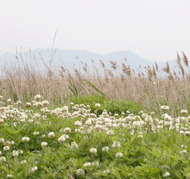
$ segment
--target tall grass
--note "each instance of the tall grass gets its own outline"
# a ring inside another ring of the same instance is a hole
[[[144,67],[146,72],[136,72],[124,63],[122,63],[122,74],[118,70],[118,66],[116,62],[110,61],[112,70],[106,69],[104,62],[100,60],[100,63],[103,69],[104,73],[101,75],[95,67],[96,74],[90,75],[86,63],[83,67],[85,74],[81,74],[78,69],[74,69],[75,74],[73,76],[70,71],[61,66],[59,71],[59,75],[55,75],[55,72],[52,72],[50,68],[45,64],[43,65],[47,68],[47,72],[43,75],[37,72],[33,67],[28,64],[24,64],[24,67],[12,68],[5,68],[4,71],[6,78],[0,78],[0,94],[6,98],[10,98],[15,101],[20,100],[26,102],[32,99],[37,94],[43,95],[45,99],[49,100],[51,105],[61,104],[70,102],[71,97],[97,93],[104,95],[104,94],[113,101],[120,99],[129,100],[133,102],[140,103],[150,111],[153,111],[159,115],[161,114],[160,107],[162,105],[167,105],[171,107],[170,110],[171,116],[178,116],[181,109],[190,109],[189,101],[190,81],[190,72],[186,73],[181,63],[183,63],[189,68],[188,60],[184,52],[182,52],[183,58],[181,58],[177,52],[177,59],[176,63],[180,71],[172,73],[168,62],[166,62],[166,67],[162,69],[159,69],[157,63],[153,66]],[[166,73],[167,78],[163,79],[158,78],[158,71],[161,70]],[[24,63],[23,58],[21,56],[23,63]]]

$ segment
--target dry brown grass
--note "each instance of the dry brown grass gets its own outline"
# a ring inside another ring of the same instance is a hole
[[[180,56],[177,53],[177,62],[182,78],[180,79],[176,72],[172,75],[168,62],[166,62],[166,67],[162,71],[166,72],[168,79],[159,79],[157,74],[159,70],[157,63],[151,68],[150,66],[146,67],[147,77],[146,79],[144,73],[135,74],[134,70],[122,63],[122,74],[118,73],[118,66],[116,62],[110,61],[113,70],[105,69],[105,65],[101,60],[100,62],[104,72],[103,77],[100,77],[100,73],[95,75],[98,77],[90,76],[88,70],[88,66],[85,64],[83,68],[87,75],[83,75],[76,69],[74,69],[76,75],[72,76],[68,70],[63,67],[60,67],[59,76],[55,77],[49,68],[45,76],[39,74],[27,66],[22,70],[18,68],[14,69],[5,70],[7,78],[5,79],[0,79],[0,94],[6,99],[11,98],[15,100],[20,100],[24,103],[27,101],[31,101],[36,94],[40,94],[44,96],[44,98],[50,101],[51,105],[67,103],[74,94],[79,96],[95,92],[97,91],[84,81],[87,80],[94,84],[98,89],[108,96],[111,100],[122,99],[140,103],[149,110],[160,114],[160,105],[167,105],[171,107],[171,115],[176,116],[181,109],[188,109],[190,86],[190,76],[188,72],[186,75],[182,65]],[[188,60],[183,51],[183,63],[189,68]],[[113,74],[118,74],[117,77]],[[98,73],[97,69],[94,70]]]

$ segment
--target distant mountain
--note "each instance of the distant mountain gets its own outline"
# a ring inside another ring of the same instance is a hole
[[[61,66],[67,69],[73,74],[73,68],[79,69],[80,73],[84,73],[83,66],[87,65],[87,69],[88,69],[90,74],[96,73],[95,68],[97,68],[99,73],[103,73],[103,69],[101,65],[100,60],[105,64],[105,68],[114,71],[111,67],[110,61],[116,62],[119,67],[119,71],[123,70],[122,69],[122,62],[127,66],[129,66],[137,72],[145,72],[144,66],[148,66],[152,67],[155,63],[142,58],[139,56],[129,51],[122,51],[114,52],[107,54],[103,55],[97,54],[83,50],[69,50],[53,49],[50,48],[46,49],[35,49],[30,51],[20,52],[16,54],[10,53],[5,53],[0,55],[0,62],[1,66],[0,70],[3,70],[4,66],[14,68],[17,66],[23,66],[23,63],[27,64],[35,69],[37,69],[41,72],[45,70],[50,67],[54,71],[58,73],[58,69],[59,71]],[[178,69],[177,65],[176,60],[168,61],[171,69]],[[166,66],[166,62],[159,62],[158,65],[159,69],[160,69]],[[159,75],[163,75],[167,74],[161,71]],[[15,59],[17,55],[18,59]],[[140,69],[139,64],[141,67]]]

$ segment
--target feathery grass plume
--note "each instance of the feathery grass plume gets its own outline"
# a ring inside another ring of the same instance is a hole
[[[183,77],[183,80],[185,76],[185,72],[183,66],[182,66],[180,57],[177,51],[177,63],[181,71],[181,73]]]
[[[87,68],[83,66],[84,71],[87,72]]]
[[[103,68],[105,67],[105,65],[100,59],[100,62]]]
[[[60,75],[62,79],[64,79],[64,75],[62,71],[60,69],[59,71],[59,75]]]
[[[152,74],[154,77],[154,79],[157,79],[157,74],[155,69],[153,65]]]
[[[117,63],[110,60],[111,66],[115,71],[117,68]]]
[[[158,73],[158,66],[156,60],[155,63],[156,70]]]
[[[185,72],[183,67],[182,66],[181,64],[179,67],[181,71],[183,78],[184,80],[185,76]]]
[[[47,74],[48,78],[52,79],[51,78],[53,77],[53,73],[51,69],[49,69]]]
[[[122,69],[123,73],[127,74],[128,70],[128,69],[124,63],[122,63]]]
[[[108,75],[110,75],[113,79],[113,75],[112,71],[107,69],[108,73]]]
[[[179,55],[177,51],[177,64],[180,65],[181,65],[181,60]]]
[[[147,71],[148,75],[148,79],[151,81],[153,79],[151,79],[153,75],[152,72],[152,71],[149,67]]]
[[[131,70],[129,65],[127,68],[127,74],[130,79],[131,79]]]
[[[62,66],[61,65],[61,69],[65,74],[66,72],[66,71],[64,67]]]
[[[171,73],[170,71],[168,78],[170,80],[173,82],[174,82],[174,79],[172,74]]]
[[[125,78],[123,74],[122,73],[121,75],[120,78],[121,76],[121,80],[123,83]]]
[[[106,73],[104,73],[105,79],[108,84],[109,80],[108,77]]]
[[[138,78],[141,78],[141,73],[138,73]]]
[[[170,73],[170,67],[167,61],[166,64],[166,68],[165,66],[162,70],[168,74]]]
[[[189,63],[187,58],[184,52],[182,50],[184,60],[183,58],[183,60],[185,65],[189,68]]]
[[[75,67],[74,69],[75,75],[80,78],[81,78],[81,76],[79,72]]]

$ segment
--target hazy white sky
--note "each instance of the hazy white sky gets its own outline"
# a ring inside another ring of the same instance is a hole
[[[30,46],[32,50],[38,48],[51,48],[56,30],[57,32],[54,47],[66,50],[85,50],[100,54],[104,54],[117,51],[129,50],[150,61],[169,61],[176,58],[176,50],[181,55],[181,49],[190,59],[190,0],[114,0],[37,0],[8,0],[0,2],[0,54],[7,52],[15,53],[15,47],[20,51],[28,51]]]

